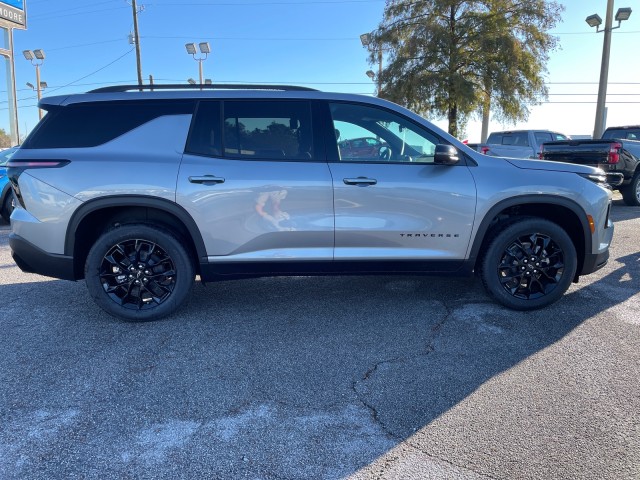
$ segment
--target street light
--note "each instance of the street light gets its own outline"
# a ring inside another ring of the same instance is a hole
[[[37,92],[37,96],[39,102],[41,98],[42,83],[40,80],[40,67],[44,62],[45,58],[45,54],[43,50],[39,49],[32,50],[24,50],[23,53],[24,57],[34,65],[36,70],[36,85],[35,89]],[[42,119],[43,113],[41,109],[38,109],[39,119]]]
[[[367,72],[366,70],[366,74],[372,81],[375,78],[375,74],[372,70],[368,70]]]
[[[382,83],[382,63],[383,49],[379,46],[377,50],[378,52],[378,66],[377,91],[377,95],[379,96],[381,91]],[[370,33],[365,33],[360,35],[360,39],[363,46],[369,50],[374,53],[375,49],[373,42],[373,35]],[[373,73],[373,71],[369,70],[366,75],[373,79],[373,77],[369,75],[369,72]]]
[[[196,81],[192,78],[190,78],[187,80],[190,85],[195,85],[196,83]]]
[[[47,82],[43,81],[41,81],[40,84],[40,89],[43,90],[47,88],[48,88],[48,86]],[[36,86],[29,82],[26,82],[26,86],[33,90],[36,90]]]
[[[205,56],[196,57],[197,52],[195,43],[188,43],[184,45],[188,54],[193,56],[194,60],[199,61],[199,76],[200,84],[203,85],[203,69],[202,62],[207,59],[208,56],[211,52],[210,46],[208,42],[200,42],[198,46],[200,53]]]
[[[612,27],[613,19],[613,0],[608,0],[605,21],[605,29],[599,30],[603,20],[596,14],[588,16],[585,20],[590,27],[596,27],[596,32],[604,32],[603,50],[599,84],[596,114],[593,138],[597,139],[601,138],[604,127],[604,117],[606,98],[611,40],[611,31],[620,27],[621,22],[629,19],[632,11],[629,7],[619,8],[615,16],[615,20],[619,23],[616,27]]]

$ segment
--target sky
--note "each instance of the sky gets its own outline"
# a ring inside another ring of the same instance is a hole
[[[359,35],[374,30],[382,19],[385,0],[136,0],[141,11],[138,17],[143,78],[153,75],[155,83],[184,83],[189,77],[198,79],[198,64],[185,50],[184,43],[208,41],[213,51],[203,63],[204,77],[220,83],[270,83],[303,85],[321,90],[373,95],[376,86],[364,73],[370,69],[367,52],[360,43]],[[102,86],[137,82],[136,57],[127,37],[133,30],[132,6],[125,0],[95,0],[80,2],[69,0],[26,0],[27,30],[13,30],[20,134],[28,133],[37,123],[36,94],[25,83],[35,84],[35,67],[21,55],[23,50],[43,49],[47,56],[41,70],[41,81],[48,82],[42,96],[85,92]],[[588,15],[598,13],[604,20],[607,0],[572,0],[559,3],[565,6],[562,21],[551,33],[558,37],[560,49],[551,53],[546,79],[550,94],[546,103],[530,107],[529,119],[515,124],[502,124],[492,119],[489,131],[520,128],[549,129],[571,135],[589,135],[593,132],[604,35],[584,23]],[[632,0],[616,0],[614,8],[629,7],[637,10],[612,36],[607,105],[607,125],[640,124],[640,67],[635,50],[640,43],[640,10]],[[2,65],[0,72],[0,127],[9,130],[7,99],[6,66]],[[481,123],[479,118],[470,121],[463,136],[473,142],[480,142]],[[446,130],[446,121],[434,117],[428,119]],[[8,0],[8,4],[22,3]]]

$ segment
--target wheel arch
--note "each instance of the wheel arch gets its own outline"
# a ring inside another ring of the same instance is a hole
[[[568,233],[575,247],[578,258],[578,265],[577,272],[582,271],[586,253],[592,251],[592,237],[586,213],[582,207],[573,200],[549,195],[525,195],[504,200],[491,207],[481,222],[470,250],[469,260],[476,270],[482,259],[483,255],[492,236],[493,229],[517,217],[537,217],[546,219],[559,225]]]
[[[74,272],[77,279],[84,278],[84,263],[90,247],[101,234],[110,226],[120,223],[124,224],[137,222],[169,229],[186,241],[191,252],[195,253],[197,257],[194,261],[197,269],[201,258],[206,258],[206,248],[200,232],[195,222],[191,216],[183,207],[169,200],[155,197],[132,195],[102,197],[87,201],[80,206],[74,213],[67,227],[65,246],[65,255],[74,257]]]

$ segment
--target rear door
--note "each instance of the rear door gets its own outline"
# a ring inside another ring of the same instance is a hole
[[[331,175],[324,156],[324,148],[315,140],[312,102],[301,100],[253,100],[203,101],[198,106],[179,173],[176,201],[188,211],[196,222],[202,234],[210,262],[292,261],[323,260],[331,259],[333,251],[333,200]]]

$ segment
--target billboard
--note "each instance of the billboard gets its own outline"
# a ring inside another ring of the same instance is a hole
[[[3,26],[15,28],[26,28],[26,21],[25,0],[4,0],[0,2],[0,22]]]

